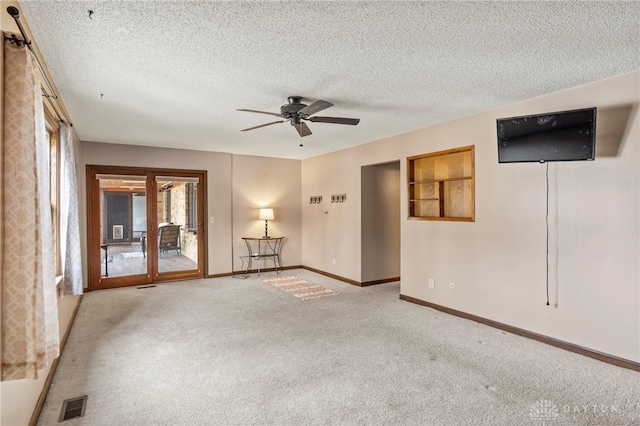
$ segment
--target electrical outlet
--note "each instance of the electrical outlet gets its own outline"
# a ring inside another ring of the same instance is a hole
[[[435,282],[433,278],[430,278],[429,281],[429,288],[433,289],[435,285]]]
[[[452,282],[450,282],[449,285],[450,288],[453,289],[455,288],[455,284]]]
[[[334,257],[332,260],[333,265],[336,265],[336,260]]]

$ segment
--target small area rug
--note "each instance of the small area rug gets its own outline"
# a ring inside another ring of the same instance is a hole
[[[266,278],[261,280],[300,299],[304,300],[315,299],[328,296],[340,294],[333,290],[325,288],[316,284],[311,283],[305,280],[295,276],[283,276],[281,277],[276,277]]]

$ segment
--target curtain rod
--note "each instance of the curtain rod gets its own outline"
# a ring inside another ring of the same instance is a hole
[[[34,55],[40,72],[49,90],[49,95],[43,86],[41,85],[43,95],[49,103],[60,121],[66,121],[69,125],[73,125],[65,113],[58,97],[55,92],[49,79],[46,74],[38,56],[32,47],[32,43],[29,39],[24,28],[21,23],[19,17],[19,10],[13,6],[9,6],[7,9],[8,14],[14,19],[24,40],[20,40],[15,37],[4,37],[16,43],[24,43]],[[51,99],[54,99],[62,114],[56,108]],[[64,120],[62,117],[64,114]]]

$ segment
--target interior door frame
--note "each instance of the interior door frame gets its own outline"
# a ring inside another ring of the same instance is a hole
[[[119,287],[151,284],[158,282],[186,279],[205,278],[207,265],[207,232],[205,219],[207,211],[207,172],[203,170],[192,170],[157,168],[86,165],[87,247],[89,290],[94,290]],[[147,246],[147,273],[143,274],[113,277],[101,277],[101,267],[100,202],[100,185],[97,176],[102,174],[113,175],[146,176]],[[198,255],[197,270],[191,270],[159,273],[158,268],[158,250],[149,250],[148,247],[157,247],[157,211],[158,191],[156,176],[168,176],[197,178],[199,183],[197,187],[197,201],[198,220],[197,224],[198,240]]]

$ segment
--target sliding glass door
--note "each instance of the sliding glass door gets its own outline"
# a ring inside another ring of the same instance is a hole
[[[99,200],[100,224],[99,228],[100,262],[100,276],[106,278],[119,278],[129,276],[146,276],[148,268],[147,261],[144,250],[146,231],[146,176],[124,175],[101,175],[97,177],[100,195]]]
[[[169,280],[204,277],[204,200],[205,172],[196,171],[126,168],[99,166],[87,166],[89,271],[90,285],[92,289],[139,285]]]
[[[199,225],[202,221],[198,211],[198,190],[200,182],[197,177],[173,176],[155,176],[158,195],[157,206],[157,223],[158,253],[157,272],[159,277],[168,274],[179,274],[198,269],[198,262],[200,250],[199,245],[201,237]]]

